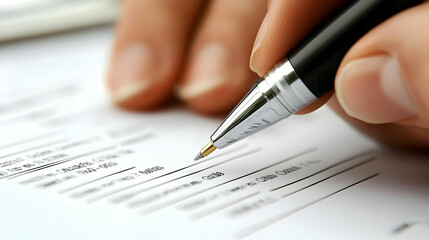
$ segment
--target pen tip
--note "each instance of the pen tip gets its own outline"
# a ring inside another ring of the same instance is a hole
[[[205,157],[200,153],[198,153],[198,154],[194,159],[194,161],[197,161]]]
[[[217,148],[215,147],[211,142],[207,144],[198,154],[195,158],[194,160],[196,161],[201,159],[207,156],[211,153]]]

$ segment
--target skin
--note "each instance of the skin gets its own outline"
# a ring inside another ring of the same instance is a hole
[[[124,0],[121,18],[116,29],[116,36],[108,73],[108,85],[113,101],[119,107],[132,110],[149,110],[159,108],[175,97],[191,109],[202,114],[222,114],[231,110],[255,82],[257,78],[271,69],[294,46],[321,21],[348,0],[309,0],[303,1],[281,0],[264,1],[260,0],[233,1],[223,0],[204,1],[200,0],[156,0]],[[345,56],[337,73],[335,92],[318,100],[302,110],[300,114],[312,112],[327,102],[335,111],[353,125],[377,139],[391,146],[424,150],[429,150],[429,49],[427,45],[429,36],[429,13],[428,1],[399,13],[373,29],[358,41]]]

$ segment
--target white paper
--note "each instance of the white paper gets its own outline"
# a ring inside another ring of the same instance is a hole
[[[429,181],[427,156],[414,156],[380,150],[376,144],[359,134],[326,108],[306,116],[295,116],[226,149],[218,151],[204,161],[194,162],[193,157],[206,142],[221,120],[196,115],[178,106],[151,113],[129,113],[111,107],[107,100],[102,81],[110,41],[111,30],[107,28],[0,46],[0,189],[1,193],[0,216],[0,235],[2,239],[239,239],[425,239],[429,232],[429,196],[428,185]]]

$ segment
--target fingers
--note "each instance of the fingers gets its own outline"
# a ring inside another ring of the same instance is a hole
[[[319,23],[331,13],[345,2],[345,0],[329,0],[323,1],[315,0],[297,1],[271,0],[268,8],[268,12],[260,28],[254,44],[250,62],[250,66],[252,70],[261,76],[270,70],[277,63],[285,57],[287,53]],[[298,112],[298,114],[308,113],[315,110],[328,101],[331,95],[329,95],[317,100],[305,108]]]
[[[261,25],[255,41],[250,62],[251,69],[261,76],[267,72],[277,63],[285,57],[289,50],[299,42],[303,38],[322,20],[327,17],[330,13],[341,5],[346,0],[328,0],[324,1],[316,0],[297,1],[271,0],[264,21]]]
[[[333,97],[328,103],[329,105],[334,111],[348,122],[369,136],[383,144],[390,147],[398,148],[408,150],[419,151],[429,153],[429,129],[414,127],[405,126],[391,123],[383,124],[369,124],[354,118],[349,117],[349,116],[339,104],[336,97]]]
[[[196,34],[195,39],[192,44],[183,79],[178,90],[179,97],[186,102],[186,104],[196,111],[213,114],[228,111],[238,102],[256,81],[257,76],[249,70],[248,64],[253,43],[256,33],[266,11],[266,2],[259,0],[238,1],[220,0],[215,0],[209,7],[206,15]]]
[[[108,75],[108,84],[113,100],[117,105],[128,108],[145,109],[155,107],[167,99],[171,94],[181,66],[189,34],[201,3],[197,0],[185,0],[181,1],[169,0],[159,0],[155,1],[145,0],[127,0],[123,2],[122,16],[117,27],[117,32]]]
[[[388,20],[370,32],[351,49],[341,64],[336,81],[336,91],[338,99],[344,109],[350,116],[369,123],[394,123],[425,128],[429,128],[429,52],[427,45],[429,38],[429,32],[424,30],[429,28],[429,4],[426,3],[403,12]]]

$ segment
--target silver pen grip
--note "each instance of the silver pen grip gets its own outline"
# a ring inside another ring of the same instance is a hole
[[[274,69],[261,79],[258,82],[228,116],[211,137],[211,141],[215,147],[221,149],[249,136],[289,116],[317,99],[317,98],[305,85],[296,73],[293,67],[289,61],[285,60],[277,65]]]

